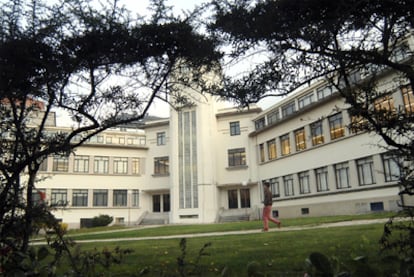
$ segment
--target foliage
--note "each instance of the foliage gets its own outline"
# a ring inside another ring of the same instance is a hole
[[[113,220],[113,217],[108,215],[101,215],[93,217],[92,222],[92,227],[97,227],[106,226],[110,224]]]
[[[376,134],[382,139],[377,146],[388,152],[401,172],[392,177],[399,179],[401,206],[404,216],[412,216],[413,208],[404,201],[414,195],[414,154],[413,150],[414,136],[414,112],[410,101],[404,106],[394,107],[390,97],[393,92],[407,93],[407,98],[412,99],[414,86],[413,51],[414,6],[411,0],[343,1],[296,0],[264,1],[214,1],[216,11],[214,22],[209,25],[229,50],[229,54],[236,62],[248,58],[256,62],[236,77],[226,76],[219,92],[224,97],[230,99],[238,98],[237,102],[244,106],[269,96],[283,96],[312,83],[323,82],[328,90],[335,91],[344,98],[348,106],[346,110],[352,119],[349,128],[355,132],[371,132]],[[412,242],[411,235],[414,231],[412,223],[402,226],[394,223],[386,225],[383,246],[390,250],[397,248],[401,250],[400,257],[403,262],[412,258]],[[387,234],[395,231],[397,234],[405,231],[406,235],[394,236]],[[339,112],[333,107],[332,111]]]

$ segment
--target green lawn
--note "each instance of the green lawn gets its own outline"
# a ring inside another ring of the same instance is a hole
[[[394,265],[384,262],[380,253],[380,246],[378,242],[382,234],[383,224],[370,224],[345,227],[337,227],[290,231],[279,231],[264,233],[199,237],[186,239],[187,244],[185,262],[189,265],[184,266],[187,274],[195,262],[201,248],[208,243],[212,243],[204,250],[208,255],[202,256],[198,268],[203,273],[198,276],[218,276],[225,269],[229,276],[247,276],[247,264],[256,261],[260,264],[260,270],[271,276],[303,276],[305,269],[305,261],[311,252],[320,252],[337,261],[338,269],[352,268],[354,258],[360,256],[367,256],[370,265],[380,272],[385,272],[387,268]],[[180,238],[174,239],[156,239],[137,241],[103,242],[86,243],[80,244],[81,249],[91,251],[113,250],[117,247],[134,250],[131,254],[126,255],[122,260],[122,264],[113,266],[110,273],[104,270],[104,276],[137,276],[140,271],[147,267],[149,272],[146,276],[181,276],[178,272],[180,268],[177,264],[177,258],[181,256],[180,243]],[[78,237],[90,239],[106,237],[151,236],[181,234],[188,233],[259,229],[262,223],[258,221],[248,222],[184,226],[180,225],[173,225],[139,230],[105,233]],[[324,222],[338,222],[336,221],[390,216],[382,214],[368,217],[331,217],[323,218],[287,219],[283,221],[284,226],[315,225]]]

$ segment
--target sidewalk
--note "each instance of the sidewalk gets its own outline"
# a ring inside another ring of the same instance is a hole
[[[105,242],[130,241],[157,240],[164,239],[174,239],[202,237],[222,236],[229,235],[242,235],[249,234],[262,233],[262,229],[254,229],[252,230],[231,231],[219,232],[200,233],[192,234],[186,234],[163,236],[138,237],[122,238],[101,239],[81,240],[77,241],[75,235],[74,238],[77,243]],[[389,219],[385,218],[383,219],[361,220],[344,221],[333,223],[327,223],[315,225],[303,226],[283,227],[283,223],[281,228],[272,228],[267,232],[281,232],[294,231],[315,229],[358,225],[364,225],[382,223],[386,223]],[[112,231],[98,232],[96,234],[100,233],[111,232],[118,232],[129,231],[135,229],[152,228],[150,227],[138,227],[134,228],[129,228],[121,230],[116,231]],[[31,245],[43,245],[47,243],[43,241],[39,242],[32,242]]]

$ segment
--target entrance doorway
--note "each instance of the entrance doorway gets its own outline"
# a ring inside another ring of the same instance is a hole
[[[152,196],[153,211],[154,213],[159,212],[169,212],[170,210],[170,194],[157,194]]]

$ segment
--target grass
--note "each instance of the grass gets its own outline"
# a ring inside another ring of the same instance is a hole
[[[178,267],[177,260],[183,253],[180,249],[180,238],[172,239],[157,239],[134,241],[104,242],[84,243],[80,245],[81,249],[87,251],[101,251],[105,249],[112,250],[118,247],[122,249],[130,249],[134,251],[122,259],[122,264],[113,266],[110,275],[107,271],[103,276],[138,276],[139,272],[145,268],[149,270],[148,276],[179,276],[179,270],[183,268],[190,269],[191,265],[195,263],[200,251],[208,242],[212,244],[206,248],[207,255],[203,255],[197,268],[203,272],[200,276],[219,276],[224,269],[231,276],[247,276],[247,264],[255,261],[259,263],[260,270],[271,276],[303,276],[305,269],[305,261],[311,252],[320,252],[334,260],[340,261],[342,270],[354,264],[353,258],[360,256],[367,256],[370,265],[382,271],[394,265],[385,263],[381,260],[379,240],[382,234],[383,224],[370,224],[344,227],[321,228],[315,229],[261,233],[186,238],[187,245],[185,260],[185,267]],[[108,233],[79,235],[81,231],[71,232],[71,236],[76,235],[76,240],[98,238],[140,237],[192,233],[258,229],[262,227],[259,221],[220,224],[186,225],[173,225],[135,230],[113,230]],[[360,219],[387,218],[391,214],[371,214],[373,215],[290,219],[283,220],[283,226],[312,226],[322,223],[327,223]]]

